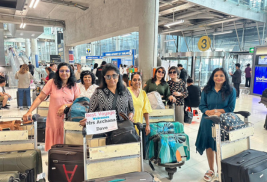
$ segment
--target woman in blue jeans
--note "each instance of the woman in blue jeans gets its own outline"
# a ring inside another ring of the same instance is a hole
[[[33,80],[33,76],[32,75],[29,71],[29,68],[27,64],[23,64],[20,69],[15,75],[15,79],[18,79],[18,105],[21,111],[23,109],[23,105],[24,93],[25,92],[27,103],[28,108],[30,108],[31,104],[30,87],[31,80]]]

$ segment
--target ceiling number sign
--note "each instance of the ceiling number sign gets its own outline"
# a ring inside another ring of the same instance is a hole
[[[208,36],[204,36],[200,38],[198,43],[198,47],[200,51],[205,51],[209,49],[210,47],[211,40],[210,39]]]

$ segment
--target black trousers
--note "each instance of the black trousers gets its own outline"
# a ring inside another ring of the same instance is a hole
[[[234,83],[234,86],[236,90],[236,97],[239,97],[240,89],[240,83]]]
[[[246,80],[245,87],[250,87],[251,79],[251,77],[247,78],[246,76]]]
[[[30,72],[32,75],[33,76],[34,75],[34,71],[30,71]]]

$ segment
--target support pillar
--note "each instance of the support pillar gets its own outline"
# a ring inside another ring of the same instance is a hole
[[[37,39],[31,39],[31,61],[34,66],[38,68],[39,67],[38,63],[39,59],[39,55],[37,43]]]
[[[116,37],[116,50],[114,51],[120,51],[120,41],[119,37],[120,36]]]
[[[27,58],[29,59],[31,52],[31,50],[30,45],[31,47],[30,43],[30,39],[25,39],[25,53]]]
[[[64,49],[64,62],[69,63],[70,63],[69,60],[69,50],[73,49],[72,48],[71,46],[65,46]]]
[[[146,12],[143,17],[140,18],[139,31],[139,60],[138,58],[139,64],[139,69],[142,73],[143,80],[143,84],[152,77],[153,73],[153,68],[156,67],[157,61],[157,54],[158,24],[159,4],[159,0],[155,0],[151,1],[139,1],[139,6],[140,12]]]
[[[165,39],[166,41],[166,35],[163,35],[162,33],[161,38],[161,47],[160,45],[161,49],[160,57],[165,56],[166,50],[166,44]]]

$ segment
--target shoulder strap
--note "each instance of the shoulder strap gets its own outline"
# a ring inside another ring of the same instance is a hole
[[[112,110],[116,110],[117,108],[116,104],[117,104],[118,93],[116,89],[115,94],[112,106]]]

